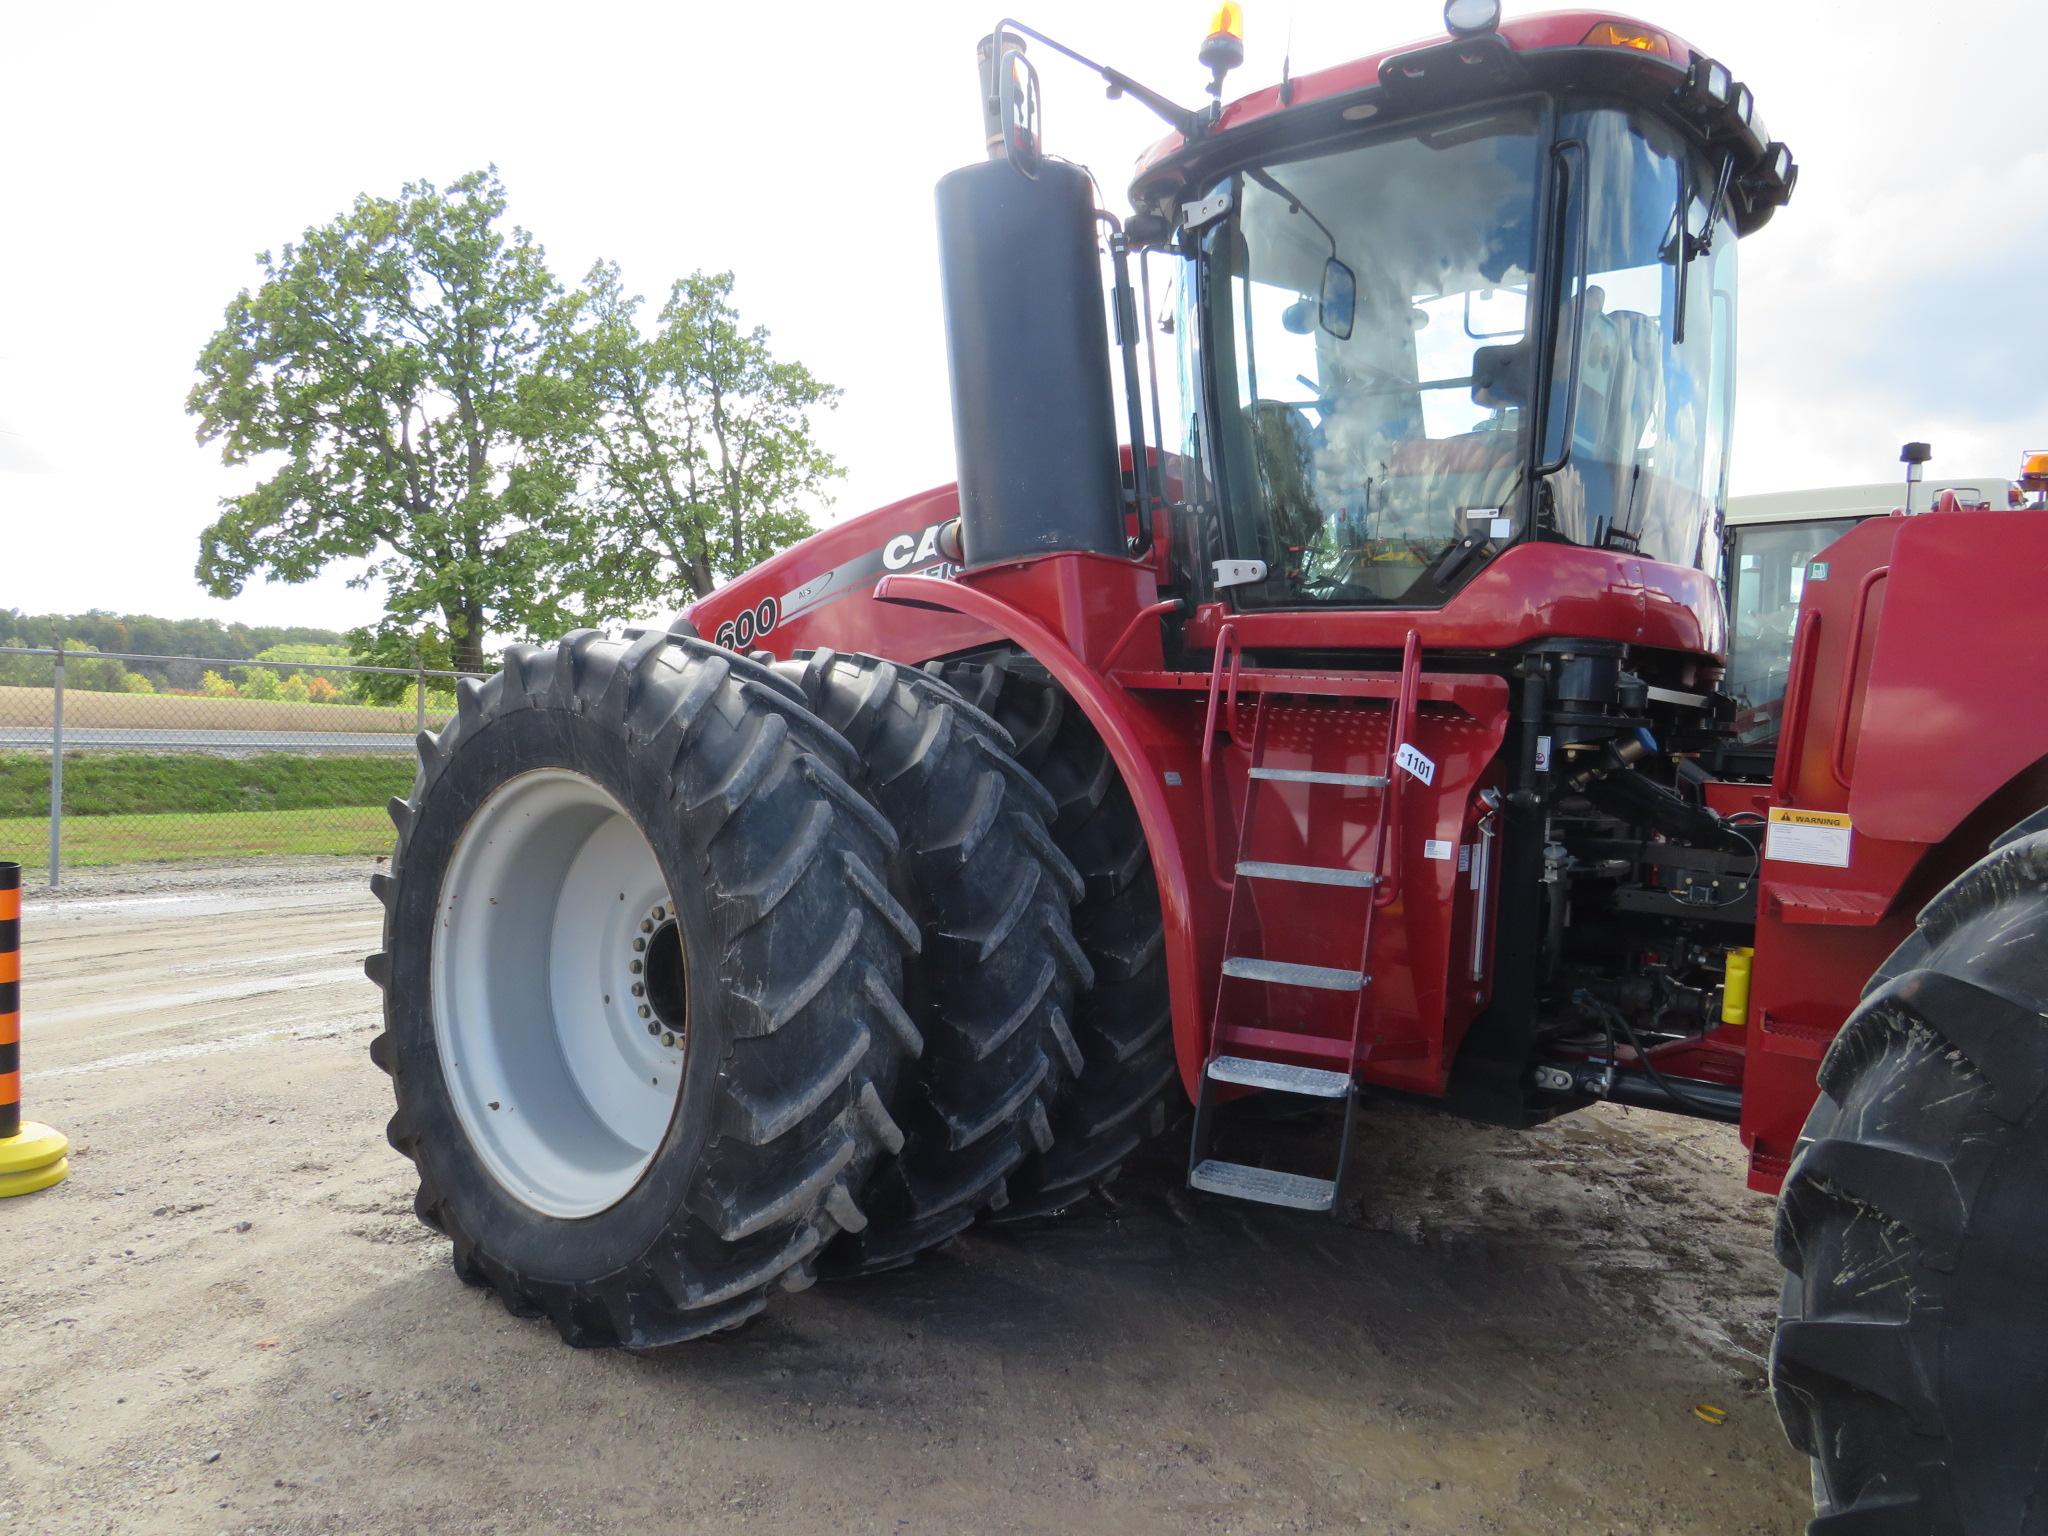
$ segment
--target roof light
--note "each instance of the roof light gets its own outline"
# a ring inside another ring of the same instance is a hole
[[[1672,58],[1672,46],[1666,34],[1633,23],[1614,21],[1602,21],[1594,25],[1583,40],[1583,45],[1629,49],[1668,59]]]
[[[1725,107],[1731,99],[1735,86],[1729,68],[1717,61],[1696,56],[1685,90],[1692,103],[1716,109]]]
[[[2027,490],[2048,490],[2048,450],[2028,450],[2023,457],[2020,479]]]
[[[1199,51],[1199,62],[1213,73],[1209,93],[1219,96],[1224,75],[1244,62],[1244,32],[1242,6],[1235,0],[1225,0],[1213,11],[1208,32]]]
[[[1446,29],[1456,36],[1469,36],[1491,32],[1497,29],[1501,14],[1501,0],[1446,0],[1444,13]]]

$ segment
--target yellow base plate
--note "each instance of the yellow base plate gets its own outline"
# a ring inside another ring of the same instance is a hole
[[[24,1121],[17,1135],[0,1141],[0,1198],[30,1193],[49,1187],[62,1180],[68,1173],[68,1139],[61,1133],[45,1125]]]

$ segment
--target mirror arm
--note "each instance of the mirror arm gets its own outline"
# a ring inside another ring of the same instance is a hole
[[[1007,30],[1036,40],[1100,76],[1108,84],[1111,96],[1127,95],[1142,104],[1190,141],[1200,136],[1202,115],[1180,105],[1112,67],[1100,64],[1075,50],[1024,24],[1006,18],[999,23],[994,35],[999,39]]]

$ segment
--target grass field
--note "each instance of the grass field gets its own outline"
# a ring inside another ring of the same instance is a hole
[[[91,752],[65,753],[65,817],[311,810],[335,807],[381,806],[393,795],[407,792],[414,766],[410,757],[318,757],[276,753],[238,759],[189,753]],[[43,815],[48,807],[49,759],[41,754],[0,752],[0,818]]]
[[[66,867],[273,854],[371,855],[390,851],[393,831],[383,805],[409,790],[414,769],[410,758],[309,757],[278,754],[232,759],[199,754],[66,753],[62,859]],[[47,869],[49,758],[28,753],[0,753],[0,858]]]
[[[367,807],[330,807],[315,812],[273,811],[152,815],[65,816],[61,859],[65,869],[126,863],[265,855],[369,855],[389,853],[393,842],[393,827],[383,806]],[[27,869],[47,869],[48,823],[42,816],[0,818],[0,859],[12,859]]]

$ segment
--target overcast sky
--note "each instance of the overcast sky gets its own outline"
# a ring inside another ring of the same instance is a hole
[[[357,194],[498,164],[517,220],[536,233],[565,281],[607,256],[650,296],[690,269],[734,269],[741,312],[846,394],[821,435],[848,470],[830,515],[854,513],[953,476],[932,219],[932,183],[981,151],[972,48],[996,13],[958,4],[464,4],[7,4],[0,16],[0,605],[35,611],[115,610],[343,626],[373,618],[378,600],[333,574],[301,587],[255,585],[231,603],[208,598],[190,577],[199,531],[241,481],[195,440],[183,407],[196,356],[235,291],[257,277],[253,256],[337,215]],[[2035,1],[1639,0],[1633,10],[1729,63],[1803,166],[1798,196],[1743,252],[1739,407],[1733,477],[1737,493],[1891,478],[1902,439],[1931,439],[1934,475],[2009,474],[2021,450],[2048,440],[2048,131],[2043,118],[2048,9]],[[1192,104],[1207,0],[1014,0],[1019,18]],[[1276,81],[1290,33],[1297,74],[1441,30],[1435,0],[1247,0],[1247,65],[1230,80],[1232,94]],[[1048,148],[1091,165],[1120,212],[1131,163],[1158,123],[1056,59],[1040,59]]]

